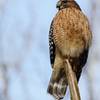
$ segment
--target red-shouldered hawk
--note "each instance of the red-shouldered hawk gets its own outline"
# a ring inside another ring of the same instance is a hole
[[[58,11],[51,24],[50,30],[49,33],[49,40],[50,58],[51,64],[53,69],[51,78],[49,83],[48,90],[46,90],[58,100],[62,99],[64,96],[66,92],[67,86],[68,85],[64,68],[64,63],[66,59],[68,59],[77,78],[77,82],[79,80],[82,70],[82,69],[85,64],[87,60],[88,55],[88,51],[92,40],[92,33],[90,29],[89,23],[87,18],[83,13],[81,10],[81,9],[77,3],[73,0],[59,0],[57,4]]]

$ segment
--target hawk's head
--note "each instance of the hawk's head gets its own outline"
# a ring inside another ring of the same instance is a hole
[[[67,0],[59,0],[57,3],[56,8],[60,9],[58,10],[65,8],[67,3]]]
[[[59,10],[69,7],[74,7],[80,10],[81,10],[79,6],[76,2],[75,0],[59,0],[56,5],[56,8],[60,9]]]

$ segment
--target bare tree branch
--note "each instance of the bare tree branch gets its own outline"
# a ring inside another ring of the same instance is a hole
[[[72,100],[81,100],[78,86],[76,76],[72,70],[71,66],[68,60],[66,60],[65,63],[65,69],[67,78],[70,91],[71,99]]]

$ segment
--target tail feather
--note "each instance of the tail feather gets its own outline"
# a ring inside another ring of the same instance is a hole
[[[47,91],[50,94],[53,95],[55,99],[60,100],[64,98],[67,89],[67,81],[66,81],[66,77],[65,74],[62,74],[62,72],[60,72],[60,77],[59,80],[56,81],[52,80],[52,76],[50,80],[49,85]],[[61,75],[62,74],[62,75]]]

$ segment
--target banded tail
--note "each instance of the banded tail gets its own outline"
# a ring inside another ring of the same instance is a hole
[[[57,77],[56,78],[55,80],[54,78],[54,74],[55,76],[56,71],[53,71],[52,74],[48,87],[47,92],[52,95],[53,95],[56,100],[60,100],[63,99],[66,93],[67,87],[67,83],[66,76],[64,72],[65,71],[61,69]]]

